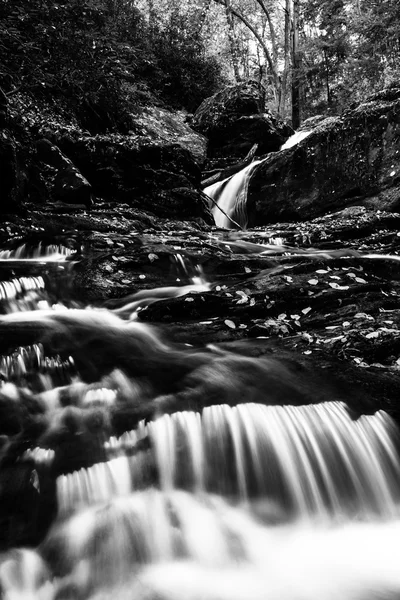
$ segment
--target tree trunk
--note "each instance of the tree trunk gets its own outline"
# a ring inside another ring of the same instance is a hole
[[[230,0],[225,0],[225,9],[226,17],[228,25],[228,34],[230,45],[231,55],[235,78],[238,83],[241,79],[240,72],[239,53],[237,41],[234,28],[234,24],[233,17],[230,6]]]
[[[293,0],[292,38],[292,126],[295,130],[300,126],[301,120],[301,76],[302,56],[299,47],[299,6],[300,0]]]
[[[280,116],[285,117],[286,111],[286,104],[288,88],[288,81],[290,69],[291,35],[291,0],[286,0],[285,7],[285,23],[284,46],[284,68],[281,81],[281,87],[279,100],[278,113]]]
[[[326,48],[323,49],[326,75],[325,76],[326,85],[327,97],[327,105],[329,106],[331,102],[330,88],[329,83],[329,63]]]

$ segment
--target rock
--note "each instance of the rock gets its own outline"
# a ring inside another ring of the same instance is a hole
[[[90,184],[84,176],[80,172],[69,158],[64,155],[57,146],[53,145],[49,140],[43,139],[38,141],[37,146],[38,157],[41,161],[54,168],[56,172],[52,191],[55,198],[65,203],[82,204],[89,207],[92,203],[92,189]]]
[[[0,127],[4,127],[5,126],[7,121],[8,103],[8,99],[4,91],[0,88]]]
[[[173,217],[182,219],[201,218],[208,220],[208,209],[202,198],[199,205],[200,192],[196,190],[200,185],[201,171],[191,152],[180,145],[161,140],[157,142],[133,135],[125,136],[108,134],[103,136],[82,136],[76,140],[66,137],[59,137],[57,141],[63,152],[70,157],[90,183],[96,195],[108,201],[112,200],[126,203],[133,207],[150,212],[165,219],[168,215],[165,208],[169,205],[173,211]],[[177,196],[169,192],[178,189],[192,190],[181,198],[181,205],[177,201]]]
[[[285,140],[292,134],[292,128],[275,118],[268,112],[264,112],[263,90],[254,80],[242,83],[230,86],[204,101],[197,110],[192,119],[191,123],[194,129],[207,136],[209,140],[208,158],[231,156],[245,156],[254,144],[258,144],[258,155],[277,151]]]
[[[134,118],[134,129],[135,133],[147,136],[152,139],[153,143],[157,142],[164,144],[177,144],[189,151],[195,160],[200,166],[204,163],[207,153],[207,139],[202,135],[194,131],[185,121],[185,117],[182,113],[178,112],[173,113],[167,110],[156,107],[146,107],[142,113]]]
[[[0,214],[4,214],[16,212],[20,207],[23,198],[24,190],[24,180],[17,155],[16,143],[10,131],[4,129],[0,134],[0,179],[1,183],[0,188]]]
[[[156,200],[160,205],[156,210],[159,217],[163,208],[164,210],[164,217],[174,219],[174,218],[182,220],[203,219],[206,224],[214,225],[214,219],[209,208],[209,199],[205,194],[198,190],[182,187],[178,187],[161,193]]]
[[[389,94],[383,93],[338,117],[330,117],[318,123],[310,135],[291,148],[267,157],[255,170],[250,180],[248,198],[249,226],[260,225],[281,220],[308,219],[356,204],[385,210],[396,211],[400,209],[400,169],[399,162],[400,140],[400,90],[391,89]]]

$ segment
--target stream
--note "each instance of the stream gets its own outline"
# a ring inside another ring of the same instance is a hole
[[[71,279],[80,256],[62,245],[23,246],[0,252],[2,279],[0,286],[1,383],[0,478],[1,535],[0,584],[5,600],[27,599],[214,600],[330,600],[398,596],[400,589],[397,549],[400,530],[400,440],[397,423],[383,410],[355,417],[346,398],[323,380],[310,380],[289,363],[272,356],[251,357],[210,344],[202,345],[171,341],[158,327],[140,320],[140,312],[168,298],[191,298],[215,288],[196,264],[188,271],[186,283],[154,289],[143,289],[111,305],[85,305],[76,297]],[[182,255],[176,252],[177,273],[182,273]],[[275,244],[275,254],[289,249]]]

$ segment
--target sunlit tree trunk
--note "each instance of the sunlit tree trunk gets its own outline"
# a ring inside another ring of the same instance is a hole
[[[287,100],[289,76],[291,65],[291,21],[292,11],[291,0],[286,0],[285,5],[285,17],[284,40],[284,67],[281,80],[281,90],[279,101],[278,113],[282,116],[285,116],[286,112],[286,104]]]
[[[295,130],[300,126],[301,120],[301,76],[302,56],[299,47],[299,9],[300,0],[293,0],[292,36],[292,125]]]
[[[228,35],[230,44],[230,48],[232,63],[233,68],[236,81],[239,82],[241,79],[240,73],[240,69],[239,50],[234,28],[234,24],[233,17],[229,0],[225,0],[225,10],[228,27]]]

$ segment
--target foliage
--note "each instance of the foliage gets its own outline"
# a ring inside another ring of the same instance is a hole
[[[122,131],[128,130],[131,123],[131,114],[140,102],[147,103],[156,101],[150,90],[154,89],[166,100],[181,108],[193,109],[208,95],[213,92],[218,83],[218,68],[215,62],[202,55],[201,41],[182,36],[179,23],[175,24],[166,42],[163,30],[150,26],[136,6],[129,0],[18,0],[2,0],[0,7],[0,48],[4,59],[0,67],[0,85],[8,94],[19,90],[55,103],[69,106],[83,126],[91,130],[100,132],[116,127]]]
[[[174,106],[179,108],[183,106],[193,111],[198,107],[204,98],[213,94],[220,83],[220,70],[216,59],[206,56],[200,39],[190,38],[181,19],[176,19],[169,22],[167,28],[158,32],[153,49],[158,69],[158,79],[154,83],[155,88]],[[177,90],[181,91],[177,97]]]
[[[308,108],[309,114],[326,111],[341,112],[350,102],[359,101],[375,91],[399,79],[400,73],[399,63],[400,53],[400,6],[396,0],[382,0],[378,3],[374,0],[311,0],[306,3],[303,15],[305,64],[304,69],[305,90],[308,95]]]
[[[303,118],[320,113],[340,113],[346,106],[399,79],[400,73],[400,3],[396,0],[299,0],[299,44],[301,67],[295,69],[290,30],[293,35],[293,0],[277,3],[272,0],[110,0],[2,0],[0,4],[0,86],[9,94],[18,90],[59,106],[67,107],[84,128],[100,132],[115,128],[123,132],[130,129],[132,113],[144,104],[166,102],[172,107],[191,111],[228,80],[254,78],[265,84],[268,107],[286,116],[290,109],[290,84],[302,84]]]

